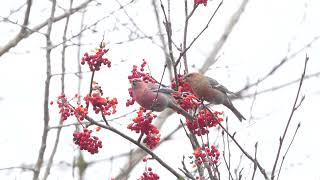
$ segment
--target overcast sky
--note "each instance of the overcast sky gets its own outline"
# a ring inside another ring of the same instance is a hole
[[[254,82],[266,75],[269,71],[285,57],[300,52],[292,58],[272,76],[258,86],[247,91],[244,95],[280,85],[299,78],[302,72],[306,53],[310,59],[307,69],[307,74],[312,74],[320,71],[320,42],[316,39],[320,34],[320,2],[316,0],[295,1],[289,0],[251,0],[224,46],[219,53],[220,58],[205,74],[216,79],[232,91],[240,90],[248,83]],[[2,126],[0,128],[0,168],[30,164],[35,164],[41,140],[43,124],[43,106],[45,71],[45,37],[37,32],[0,57],[0,110]],[[104,93],[119,100],[117,117],[139,106],[125,108],[125,102],[129,96],[127,90],[129,86],[127,78],[134,64],[140,65],[143,59],[147,59],[152,75],[159,80],[161,76],[165,59],[162,49],[148,39],[142,39],[126,42],[134,26],[123,11],[118,11],[99,23],[96,28],[97,32],[85,31],[83,39],[82,54],[96,48],[104,33],[109,51],[107,56],[113,63],[111,68],[104,68],[96,74],[96,81],[102,86]],[[232,113],[225,108],[217,106],[218,110],[223,110],[229,118],[231,132],[237,131],[236,137],[249,153],[254,154],[254,144],[259,141],[258,158],[269,174],[272,168],[279,142],[279,138],[282,134],[291,111],[298,87],[298,82],[282,89],[259,95],[256,99],[246,98],[234,101],[235,106],[249,119],[252,105],[252,120],[239,123]],[[319,124],[320,91],[319,76],[305,81],[300,95],[305,95],[305,99],[293,118],[283,147],[286,149],[299,122],[301,126],[285,161],[280,179],[298,179],[319,180],[318,163],[320,161]],[[197,71],[209,55],[211,50],[229,22],[231,16],[243,1],[240,0],[225,0],[209,27],[188,52],[189,71]],[[72,163],[73,158],[77,153],[77,147],[73,145],[72,138],[73,127],[63,128],[53,170],[48,179],[73,179],[70,166],[64,164],[57,166],[58,161]],[[139,0],[126,7],[126,11],[144,33],[154,37],[156,43],[161,44],[151,1]],[[176,169],[181,166],[182,155],[192,155],[192,149],[182,129],[169,141],[165,143],[155,151],[163,160]],[[85,158],[89,161],[107,158],[137,147],[108,131],[102,131],[98,136],[103,139],[104,148],[98,154],[92,156],[85,152]],[[189,42],[203,29],[217,5],[217,1],[209,1],[207,6],[200,6],[190,20],[188,37]],[[86,173],[86,179],[104,179],[117,175],[126,158],[120,158],[112,162],[106,161],[93,165]],[[179,1],[173,1],[172,8],[173,40],[179,45],[182,41],[184,18],[184,4]],[[107,15],[120,6],[115,0],[105,1],[98,7],[90,6],[86,14],[85,24],[89,25]],[[32,9],[30,27],[34,26],[48,17],[50,10],[50,1],[34,0]],[[10,40],[19,30],[18,25],[0,22],[0,48]],[[77,72],[77,63],[76,46],[70,46],[67,50],[67,72]],[[0,179],[28,179],[32,177],[32,172],[12,171],[0,171]],[[1,20],[9,15],[10,10],[19,8],[25,1],[19,0],[4,2],[0,7]],[[66,94],[70,97],[77,93],[77,75],[66,75]],[[52,51],[52,73],[60,73],[61,46]],[[60,76],[53,76],[50,88],[50,99],[54,101],[60,92]],[[53,25],[52,39],[54,44],[61,43],[64,21]],[[171,116],[161,131],[163,137],[179,124],[179,115]],[[134,114],[113,122],[114,126],[134,137],[138,136],[125,128]],[[81,16],[79,13],[71,17],[68,37],[78,33]],[[149,165],[160,175],[161,179],[173,178],[173,176],[156,162],[151,161]],[[58,109],[50,105],[50,126],[58,125],[59,118]],[[85,73],[81,88],[83,95],[88,92],[90,73]],[[244,158],[243,163],[245,176],[251,177],[253,165]],[[231,141],[233,153],[233,168],[238,164],[240,152]],[[50,131],[46,156],[47,160],[53,145],[55,131]],[[140,164],[132,173],[133,180],[143,173],[144,164]],[[23,11],[13,15],[10,20],[22,23]],[[58,1],[59,6],[68,7],[68,1]],[[212,130],[211,141],[221,135]],[[313,42],[311,46],[301,51],[309,42]],[[64,123],[73,123],[76,119],[69,119]],[[228,178],[227,173],[224,168],[222,176]],[[62,9],[58,8],[56,14],[62,14]],[[257,179],[262,179],[261,174],[257,172]],[[164,79],[168,85],[168,76]],[[121,1],[123,5],[129,1]],[[75,7],[80,2],[74,2]],[[217,138],[221,144],[222,138]],[[46,32],[45,28],[40,32]],[[162,20],[164,15],[160,14]]]

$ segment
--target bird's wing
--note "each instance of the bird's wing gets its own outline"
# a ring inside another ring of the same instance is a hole
[[[218,83],[216,80],[209,77],[207,77],[209,82],[209,84],[211,87],[212,88],[216,89],[226,94],[228,93],[229,94],[234,94],[234,93],[230,91],[224,86]]]
[[[159,90],[158,88],[152,91],[156,92],[157,92],[157,91],[162,93],[169,94],[171,94],[177,92],[173,90],[174,89],[163,87],[162,86]]]
[[[166,87],[160,87],[159,89],[159,85],[155,84],[148,84],[148,88],[152,91],[154,92],[158,92],[167,94],[171,94],[176,92],[176,91],[170,88]]]

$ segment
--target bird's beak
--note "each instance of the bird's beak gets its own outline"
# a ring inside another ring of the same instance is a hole
[[[185,81],[187,76],[185,74],[183,77],[184,82]]]
[[[186,75],[184,75],[183,80],[184,81],[186,81]]]

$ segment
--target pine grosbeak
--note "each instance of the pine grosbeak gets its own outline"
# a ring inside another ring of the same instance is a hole
[[[188,73],[184,78],[184,79],[190,86],[191,87],[195,94],[199,99],[207,101],[213,104],[222,104],[231,110],[241,122],[243,118],[245,120],[246,120],[242,114],[235,108],[227,94],[235,94],[227,89],[227,88],[220,84],[215,80],[209,77],[203,75],[199,73]]]
[[[187,112],[180,107],[172,96],[171,94],[177,91],[175,91],[169,88],[159,88],[159,85],[158,85],[151,83],[146,83],[140,80],[136,79],[135,78],[132,82],[132,91],[133,99],[140,105],[146,109],[155,111],[160,112],[164,110],[166,108],[170,108],[180,113],[188,119],[193,119],[193,117]]]

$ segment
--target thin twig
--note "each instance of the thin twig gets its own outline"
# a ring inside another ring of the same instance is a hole
[[[216,61],[216,57],[218,53],[225,43],[235,26],[239,20],[247,5],[249,0],[243,0],[237,11],[235,12],[229,21],[229,23],[226,27],[223,34],[220,37],[218,41],[215,45],[207,59],[205,61],[200,70],[201,73],[205,73],[211,65],[213,65]]]
[[[74,122],[76,123],[64,124],[56,126],[53,126],[48,128],[49,130],[53,129],[57,129],[71,126],[80,125],[80,122]],[[137,111],[136,109],[132,111],[131,111],[119,116],[109,119],[106,120],[109,122],[114,121],[125,117]],[[81,124],[88,125],[92,124],[89,122],[81,122]],[[106,122],[103,120],[99,120],[96,122]]]
[[[31,29],[33,30],[25,31],[23,34],[19,33],[5,45],[0,48],[0,57],[7,52],[12,48],[16,46],[21,40],[26,38],[35,32],[37,32],[41,29],[46,26],[49,26],[50,23],[54,23],[63,19],[69,15],[73,14],[86,7],[92,0],[87,0],[78,6],[74,8],[70,11],[66,12],[65,13],[55,17],[51,18],[48,19],[32,28]],[[50,48],[52,45],[51,43],[51,45]]]
[[[300,108],[301,102],[302,102],[304,98],[303,97],[299,104],[298,100],[300,95],[300,93],[301,89],[305,75],[308,61],[309,59],[309,58],[306,54],[305,60],[303,72],[301,76],[301,77],[297,92],[292,109],[288,120],[284,131],[282,136],[280,138],[279,145],[276,157],[272,170],[271,176],[271,180],[273,180],[275,177],[275,172],[276,168],[280,155],[281,150],[283,145],[283,142],[286,136],[287,132],[288,129],[293,116],[295,111],[296,111],[299,106]]]
[[[26,170],[31,171],[33,171],[35,174],[35,169],[30,167],[24,166],[14,166],[12,167],[0,168],[0,171],[3,171],[15,169],[20,169],[24,171]]]
[[[292,81],[276,86],[266,89],[256,92],[256,95],[259,95],[273,91],[275,91],[286,87],[294,84],[300,81],[300,78],[296,79]],[[320,72],[317,72],[312,74],[306,75],[305,76],[304,80],[309,79],[315,77],[316,77],[320,76]],[[249,98],[255,95],[255,93],[251,93],[253,94],[249,94],[241,96],[241,98]]]
[[[194,134],[191,133],[189,134],[186,129],[182,121],[180,119],[180,122],[185,132],[185,133],[189,140],[192,146],[193,150],[194,150],[199,147],[200,147],[200,146]],[[199,166],[196,162],[197,169],[200,177],[203,177],[204,172],[203,171],[203,170],[200,165]]]
[[[231,170],[229,166],[229,163],[227,162],[225,154],[226,150],[225,149],[226,145],[225,140],[225,136],[224,138],[225,134],[223,130],[222,133],[223,138],[222,136],[223,142],[223,158],[227,168],[229,175],[229,180],[230,180],[230,179],[232,176]]]
[[[261,173],[264,177],[267,180],[269,180],[269,177],[267,175],[265,170],[260,164],[257,160],[255,162],[255,159],[245,150],[244,149],[238,142],[235,138],[234,135],[235,137],[236,132],[231,135],[227,129],[219,122],[218,121],[218,125],[223,129],[223,131],[227,133],[227,134],[234,142],[244,155],[250,160],[255,163],[256,162],[258,167]],[[210,108],[206,106],[202,103],[203,106],[214,116],[214,115],[210,109]]]
[[[152,0],[152,4],[154,9],[154,12],[156,17],[157,27],[159,31],[160,36],[159,36],[161,41],[162,47],[161,47],[164,53],[165,57],[165,63],[167,66],[169,72],[169,76],[170,80],[173,79],[172,72],[173,71],[172,68],[172,63],[169,57],[169,55],[166,48],[167,47],[164,36],[161,34],[165,34],[162,32],[160,16],[157,8],[156,1],[158,0]]]
[[[283,157],[282,158],[282,159],[278,173],[277,178],[277,180],[279,180],[280,173],[283,165],[283,163],[285,159],[285,157],[286,157],[289,150],[295,138],[298,131],[298,129],[299,129],[301,124],[300,123],[298,124],[292,139]]]
[[[93,90],[93,83],[95,72],[93,69],[91,76],[90,85],[90,87],[88,95],[91,96],[91,94]],[[88,109],[89,105],[89,103],[86,104],[86,109]]]
[[[316,42],[320,39],[320,36],[315,36],[311,41],[304,45],[298,50],[290,55],[287,55],[281,59],[279,63],[272,68],[267,74],[257,80],[257,81],[246,86],[236,93],[237,94],[243,94],[241,93],[248,89],[255,86],[264,81],[273,74],[281,68],[285,63],[294,58],[301,53],[305,51],[304,50],[310,47]],[[300,81],[300,78],[296,80],[297,82]],[[314,76],[316,76],[320,75],[320,73],[317,73],[319,74]],[[260,94],[260,92],[256,92],[259,94]],[[285,83],[288,84],[290,83]],[[306,77],[308,77],[307,75]],[[251,95],[252,97],[252,94]]]
[[[200,32],[191,42],[180,54],[176,62],[175,63],[175,67],[177,67],[181,59],[184,55],[190,48],[195,42],[198,38],[199,40],[199,38],[209,26],[209,25],[213,18],[216,14],[220,8],[223,2],[223,0],[221,0],[221,1],[218,6],[215,10],[211,17],[210,18],[206,25]]]
[[[172,29],[170,17],[170,1],[168,1],[168,15],[166,14],[162,0],[160,0],[160,4],[162,11],[164,15],[165,21],[164,23],[167,35],[168,46],[169,56],[171,60],[172,65],[176,65],[175,64],[175,57],[174,59],[172,44],[173,46],[172,35]],[[179,85],[177,70],[174,66],[173,69],[175,79],[176,83],[177,88]]]
[[[230,143],[229,136],[227,136],[227,140],[228,154],[228,159],[229,169],[231,170],[231,158]],[[226,118],[226,127],[227,131],[229,131],[228,120],[228,118]],[[233,180],[233,178],[231,174],[231,172],[229,174],[229,180],[231,178]]]
[[[255,156],[254,169],[252,177],[252,180],[254,180],[255,175],[257,167],[257,150],[258,142],[256,142],[255,147]]]
[[[185,51],[186,47],[187,41],[188,24],[189,20],[194,13],[196,9],[198,6],[198,4],[194,5],[193,9],[190,13],[189,15],[188,12],[188,4],[187,0],[185,0],[184,5],[185,3],[185,22],[183,38],[182,51]],[[188,69],[187,56],[187,52],[186,52],[182,55],[183,59],[185,72],[187,74],[189,72]]]
[[[183,160],[181,161],[183,168],[184,169],[179,168],[179,170],[185,174],[185,176],[193,180],[195,180],[197,179],[193,177],[193,176],[186,167],[185,162],[185,157],[183,154]]]

